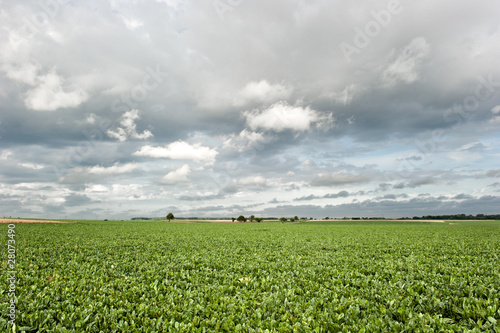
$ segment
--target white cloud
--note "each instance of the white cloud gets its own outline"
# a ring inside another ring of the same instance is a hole
[[[234,105],[240,106],[252,101],[263,102],[267,102],[267,103],[285,99],[291,94],[291,89],[283,85],[279,84],[272,85],[266,80],[262,80],[258,82],[254,81],[248,83],[242,90],[238,92],[237,97],[234,101]]]
[[[98,175],[108,175],[119,174],[128,173],[133,171],[137,169],[138,167],[139,166],[134,163],[129,163],[121,165],[117,164],[116,162],[113,166],[109,167],[96,166],[85,168],[81,168],[83,169],[87,172]]]
[[[251,131],[244,129],[237,135],[233,134],[223,137],[223,149],[233,149],[241,152],[256,146],[260,144],[263,144],[270,141],[272,139],[263,133]]]
[[[216,150],[202,145],[198,143],[192,145],[181,140],[171,143],[164,147],[154,147],[149,145],[143,146],[140,150],[135,152],[133,155],[138,156],[144,156],[156,158],[167,158],[175,160],[191,160],[200,163],[213,164],[215,161],[218,154]]]
[[[489,122],[492,124],[496,125],[500,125],[500,105],[498,105],[491,109],[493,115]]]
[[[126,141],[128,137],[135,139],[147,139],[154,136],[149,130],[145,130],[141,133],[138,133],[136,127],[135,120],[140,118],[138,114],[140,112],[136,109],[123,113],[120,123],[122,127],[119,127],[114,130],[108,130],[106,133],[109,137],[117,139],[121,142]]]
[[[190,166],[186,164],[174,171],[169,172],[168,174],[163,177],[160,181],[163,184],[171,185],[172,184],[187,182],[189,181],[188,177],[191,172]]]
[[[283,102],[278,102],[263,111],[250,111],[244,113],[248,126],[253,130],[259,129],[270,130],[277,132],[281,132],[287,130],[291,130],[301,132],[310,130],[312,126],[319,128],[330,128],[333,122],[333,118],[331,114],[324,116],[318,112],[307,107],[305,108],[298,106],[291,106]]]
[[[88,99],[88,94],[80,88],[76,88],[68,92],[63,88],[64,84],[64,80],[54,72],[37,78],[38,86],[28,92],[25,100],[25,104],[28,108],[39,111],[53,111],[62,108],[76,107]]]
[[[28,163],[20,163],[19,165],[23,166],[23,167],[36,170],[42,169],[46,166],[40,164]]]
[[[383,79],[386,84],[390,86],[396,85],[397,83],[401,82],[409,84],[414,82],[419,79],[419,67],[423,59],[429,55],[430,51],[430,46],[426,40],[422,37],[418,37],[413,39],[410,43],[403,48],[392,63],[387,68],[383,74]]]
[[[0,160],[9,160],[11,155],[12,155],[12,151],[7,150],[3,150],[1,154],[0,155]]]
[[[102,193],[109,192],[109,188],[103,185],[98,184],[96,185],[91,185],[86,187],[85,192],[86,193],[90,194],[97,193]]]
[[[248,186],[266,186],[267,184],[267,180],[262,176],[247,176],[249,177],[245,177],[238,180],[238,184]]]
[[[37,77],[38,67],[36,64],[28,62],[24,63],[18,64],[4,64],[2,69],[6,72],[7,77],[18,82],[24,83],[30,85],[35,85]]]
[[[95,124],[96,119],[96,115],[93,113],[91,113],[87,116],[86,121],[87,123],[91,124]]]
[[[121,165],[118,163],[116,163],[112,166],[108,167],[98,166],[100,165],[89,167],[79,167],[73,168],[65,175],[60,179],[60,183],[71,184],[77,184],[91,182],[110,176],[129,173],[139,168],[137,164],[133,163],[129,163]]]

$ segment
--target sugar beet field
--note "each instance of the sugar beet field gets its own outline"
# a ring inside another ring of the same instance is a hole
[[[2,244],[2,312],[0,328],[3,332],[186,332],[500,332],[500,221],[443,223],[365,222],[306,222],[298,224],[248,223],[172,223],[156,221],[79,221],[73,224],[15,224],[16,326],[12,330],[7,313],[9,284],[7,246],[8,224],[0,225]]]

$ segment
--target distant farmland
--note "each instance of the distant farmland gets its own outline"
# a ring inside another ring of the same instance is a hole
[[[171,223],[160,221],[78,221],[70,224],[16,224],[16,326],[30,332],[278,332],[345,332],[458,331],[496,332],[500,326],[500,221],[459,221],[440,223],[424,223],[420,221],[309,221],[296,224],[264,223]],[[4,333],[11,329],[7,317],[1,316],[0,327]],[[1,224],[2,245],[7,238],[8,224]],[[9,286],[6,278],[2,278],[0,286],[5,297]],[[7,271],[7,256],[2,257],[3,271]]]

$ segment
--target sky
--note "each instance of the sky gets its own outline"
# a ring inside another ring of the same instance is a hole
[[[48,218],[109,219],[164,216],[170,212],[179,217],[235,217],[242,215],[285,217],[397,217],[448,214],[500,214],[500,2],[495,0],[390,1],[280,0],[130,0],[56,0],[26,1],[0,0],[0,216]]]

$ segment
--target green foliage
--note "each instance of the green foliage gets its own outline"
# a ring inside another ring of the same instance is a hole
[[[237,219],[238,222],[246,222],[247,219],[242,215],[240,215]]]
[[[500,225],[394,224],[347,224],[291,224],[164,223],[157,221],[98,222],[81,221],[75,224],[16,224],[17,326],[38,332],[378,332],[494,332],[500,330]],[[11,332],[5,316],[0,316],[0,332]],[[1,245],[5,249],[7,225],[0,225]],[[0,289],[5,300],[8,280],[1,278]],[[2,251],[2,270],[6,272],[6,251]]]
[[[167,214],[166,218],[169,222],[173,219],[175,218],[173,214],[172,213],[168,213],[168,216]]]
[[[287,218],[285,217],[281,217],[280,220],[281,223],[285,223],[287,220]]]

